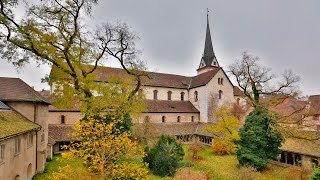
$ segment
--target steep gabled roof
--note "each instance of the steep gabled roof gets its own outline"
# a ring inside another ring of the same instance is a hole
[[[164,87],[173,88],[186,89],[193,88],[206,85],[216,74],[222,68],[218,67],[212,70],[199,75],[193,77],[185,76],[170,74],[153,72],[145,71],[148,77],[142,77],[142,85],[145,86]],[[96,81],[100,81],[109,82],[112,77],[120,77],[124,79],[130,79],[130,75],[127,74],[126,71],[121,68],[106,67],[102,66],[98,66],[95,72],[96,77]],[[63,72],[53,65],[49,76],[53,77],[57,76],[57,74]]]
[[[160,100],[147,100],[147,108],[146,112],[153,113],[199,113],[199,110],[198,110],[194,107],[190,101],[178,101]]]
[[[41,126],[28,120],[27,118],[23,116],[19,113],[13,110],[9,109],[5,108],[7,109],[0,109],[0,140],[15,136],[21,134],[35,130],[39,129],[42,127]]]
[[[18,78],[14,78],[0,77],[0,100],[5,101],[21,101],[40,102],[50,104],[50,103],[37,92],[23,81],[22,80]]]

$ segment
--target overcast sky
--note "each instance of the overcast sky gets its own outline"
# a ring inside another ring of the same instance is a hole
[[[93,13],[92,23],[111,22],[121,21],[127,23],[140,37],[138,45],[142,52],[142,59],[146,62],[148,70],[190,76],[194,76],[199,65],[204,46],[206,22],[206,8],[209,8],[209,20],[214,50],[220,65],[228,71],[228,65],[241,58],[241,52],[246,51],[261,58],[260,62],[264,65],[271,68],[273,73],[280,74],[286,69],[291,69],[302,78],[301,89],[305,95],[320,94],[320,86],[318,82],[320,63],[320,0],[308,0],[304,1],[298,0],[240,0],[202,0],[198,1],[184,0],[134,0],[101,0]],[[18,74],[13,66],[1,60],[0,76],[19,77],[38,90],[50,88],[46,85],[40,83],[41,78],[50,71],[49,67],[42,66],[37,68],[35,64],[28,65]],[[113,62],[108,62],[107,65],[118,66]]]

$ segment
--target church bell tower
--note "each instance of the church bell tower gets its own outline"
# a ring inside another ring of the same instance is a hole
[[[210,12],[207,9],[207,22],[206,33],[204,50],[203,55],[200,62],[199,68],[197,69],[198,75],[216,68],[218,68],[220,67],[214,52],[213,49],[211,37],[210,30],[208,13]]]

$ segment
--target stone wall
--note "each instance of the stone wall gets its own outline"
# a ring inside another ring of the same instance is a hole
[[[16,176],[20,176],[20,180],[31,180],[33,175],[36,173],[36,133],[34,130],[33,135],[33,142],[32,146],[27,144],[28,137],[28,133],[13,137],[12,138],[1,141],[0,140],[0,145],[5,145],[4,157],[4,161],[1,163],[0,161],[0,179],[3,180],[13,180]],[[20,153],[15,154],[15,140],[16,138],[20,138],[21,142],[20,143]]]

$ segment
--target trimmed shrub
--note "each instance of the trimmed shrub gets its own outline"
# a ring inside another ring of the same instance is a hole
[[[183,160],[184,152],[181,144],[176,141],[175,138],[167,135],[162,135],[156,144],[150,149],[147,147],[145,150],[147,154],[144,158],[144,162],[148,162],[150,170],[154,173],[152,174],[158,175],[162,177],[167,176],[174,176],[175,172],[179,165],[179,161]]]

